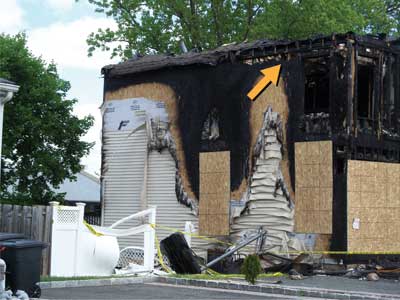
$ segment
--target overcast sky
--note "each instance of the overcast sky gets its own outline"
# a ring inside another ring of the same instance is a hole
[[[48,63],[52,60],[57,64],[60,77],[71,82],[71,88],[68,97],[78,99],[74,112],[80,117],[90,114],[95,117],[95,123],[83,140],[96,143],[89,156],[83,158],[82,162],[90,173],[100,173],[101,147],[100,137],[101,129],[101,116],[99,108],[102,102],[103,81],[100,72],[101,68],[105,65],[118,62],[109,59],[109,53],[99,52],[95,53],[93,57],[87,57],[86,37],[93,31],[100,27],[104,28],[117,26],[114,21],[94,12],[94,7],[83,0],[77,3],[73,0],[0,0],[0,32],[14,34],[24,30],[28,37],[28,46],[36,56],[42,56]]]

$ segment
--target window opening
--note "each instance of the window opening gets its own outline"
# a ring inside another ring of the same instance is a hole
[[[358,91],[358,106],[357,111],[359,117],[364,118],[373,119],[373,66],[369,65],[359,65],[357,70],[358,74],[357,93]]]
[[[365,58],[360,58],[359,63],[357,66],[357,121],[359,130],[364,133],[373,133],[375,125],[374,114],[374,64]]]
[[[228,149],[227,144],[224,138],[223,130],[222,130],[220,113],[218,109],[214,107],[211,109],[204,122],[201,134],[201,145],[200,149],[202,152],[217,151],[223,151]]]
[[[397,135],[396,105],[395,101],[396,87],[396,62],[393,57],[389,56],[386,60],[383,66],[384,80],[383,78],[384,100],[384,110],[382,115],[383,117],[383,134],[390,135]]]
[[[305,114],[324,112],[327,113],[329,112],[329,66],[327,58],[322,57],[322,58],[307,59],[305,62],[305,91],[304,110]]]
[[[217,109],[213,108],[208,115],[206,119],[203,124],[202,135],[202,140],[208,141],[213,141],[217,140],[220,136],[219,121],[219,114]]]

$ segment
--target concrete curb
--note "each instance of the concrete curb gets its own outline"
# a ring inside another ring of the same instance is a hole
[[[79,280],[57,281],[44,282],[40,282],[39,285],[42,289],[60,288],[77,287],[105,286],[118,285],[133,284],[137,284],[154,281],[154,277],[122,277],[120,278],[111,278],[97,279]]]
[[[329,299],[368,300],[386,300],[393,299],[400,300],[400,297],[392,294],[378,294],[372,293],[337,290],[291,286],[284,286],[277,284],[260,283],[256,285],[250,285],[246,283],[230,281],[232,282],[213,280],[205,280],[178,278],[164,276],[154,277],[136,277],[116,278],[79,280],[44,282],[38,283],[42,289],[80,287],[110,286],[114,285],[141,284],[148,282],[159,283],[181,286],[188,286],[201,287],[253,292],[269,294],[277,294],[302,297],[312,297]]]
[[[389,294],[379,294],[363,292],[359,292],[335,290],[303,287],[285,286],[274,284],[261,283],[257,285],[251,285],[244,283],[209,280],[198,280],[181,278],[165,277],[158,277],[155,281],[157,282],[174,285],[185,286],[191,286],[215,288],[263,293],[270,294],[277,294],[302,297],[313,297],[331,299],[346,299],[357,300],[361,299],[370,300],[374,300],[378,299],[382,300],[395,299],[400,299],[400,296]]]

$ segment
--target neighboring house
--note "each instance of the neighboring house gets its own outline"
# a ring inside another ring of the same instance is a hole
[[[85,171],[80,171],[82,172],[76,174],[76,181],[66,179],[55,191],[59,193],[65,193],[65,200],[67,204],[75,205],[75,203],[80,202],[86,203],[85,212],[90,213],[100,213],[100,183],[99,178]]]
[[[181,55],[153,55],[136,58],[102,68],[104,79],[102,170],[102,222],[107,226],[121,218],[152,205],[157,205],[157,224],[184,230],[185,221],[191,221],[200,234],[237,241],[249,230],[256,230],[261,226],[269,232],[265,245],[272,251],[300,250],[295,233],[314,233],[322,243],[321,250],[378,251],[398,251],[400,247],[400,184],[400,40],[389,40],[382,36],[361,36],[349,33],[296,41],[276,41],[264,40],[248,43],[226,45],[210,51],[185,53]],[[246,96],[262,78],[261,70],[278,64],[282,66],[279,84],[263,90],[253,102]],[[136,236],[119,239],[122,247],[141,243]],[[195,252],[211,246],[194,239]],[[160,239],[171,233],[161,227],[156,232]]]

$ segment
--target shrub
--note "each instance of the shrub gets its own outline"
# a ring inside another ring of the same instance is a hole
[[[257,255],[253,254],[246,257],[241,267],[241,271],[245,276],[246,281],[247,281],[252,284],[255,284],[255,280],[256,280],[258,276],[263,270],[261,266],[260,261]]]

